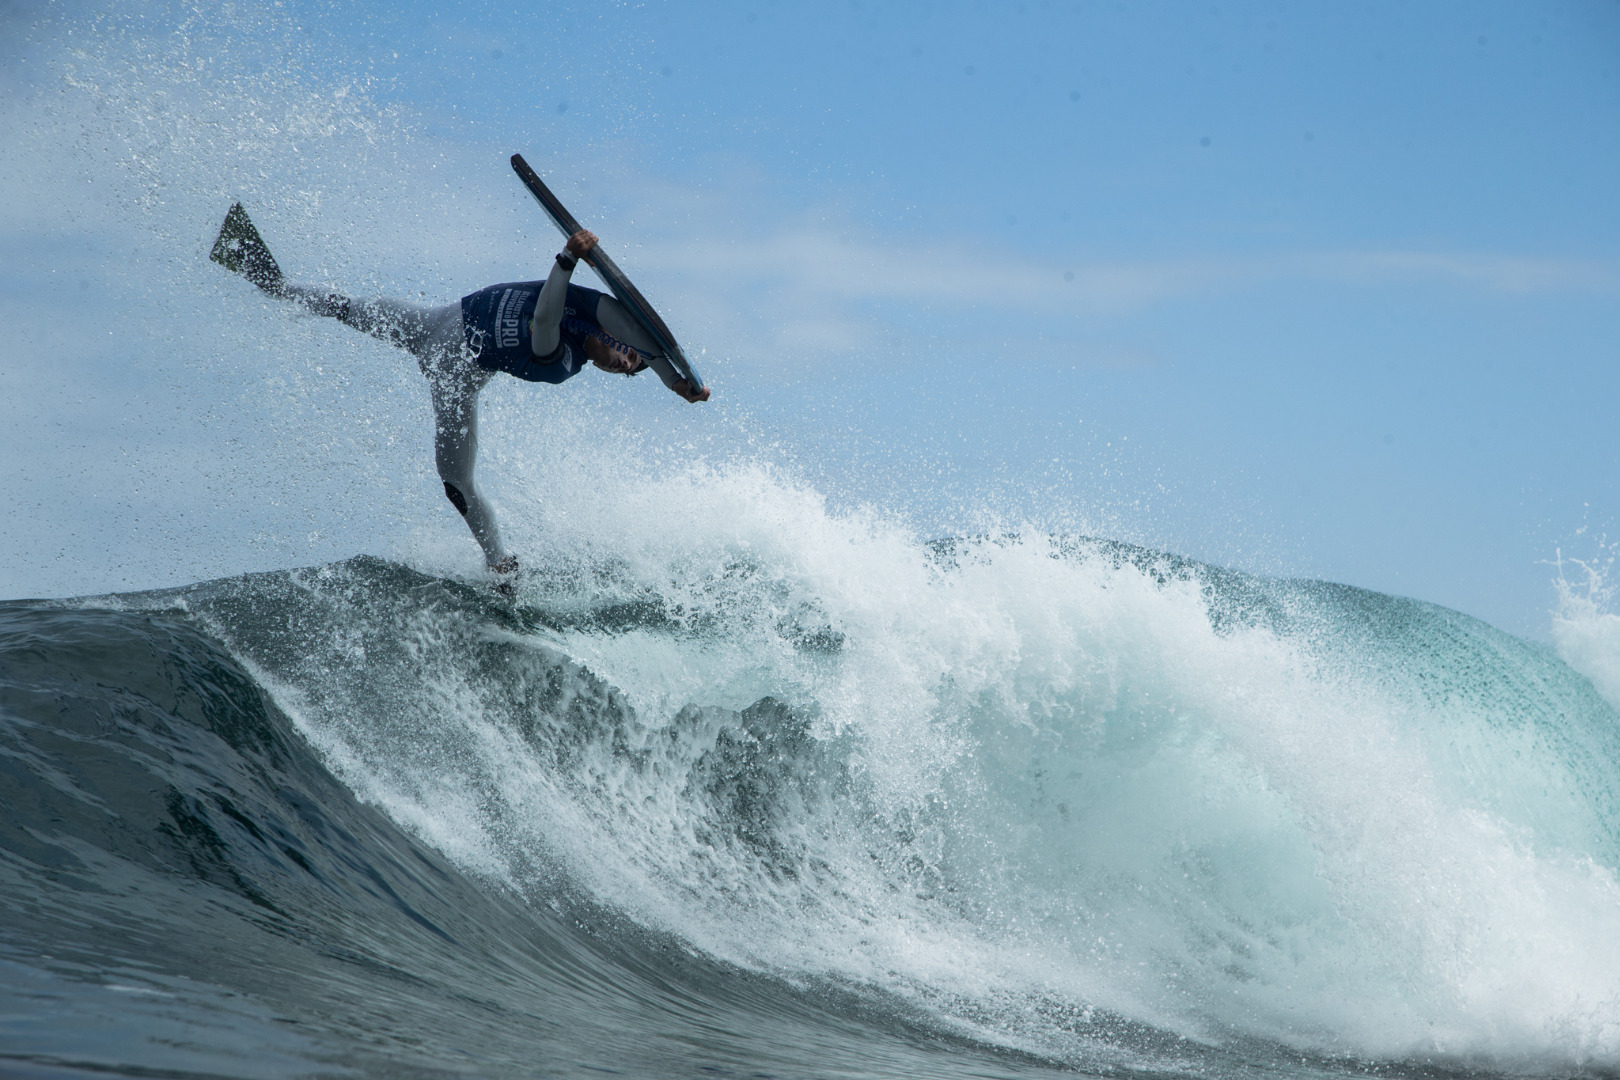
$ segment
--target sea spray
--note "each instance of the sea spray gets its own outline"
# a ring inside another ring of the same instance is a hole
[[[1588,677],[1600,694],[1616,708],[1620,708],[1620,616],[1613,611],[1614,587],[1611,583],[1615,559],[1612,546],[1602,543],[1603,557],[1593,560],[1567,559],[1559,552],[1556,582],[1558,604],[1552,615],[1552,636],[1560,655],[1570,666]],[[1567,564],[1576,580],[1571,582],[1564,573]]]

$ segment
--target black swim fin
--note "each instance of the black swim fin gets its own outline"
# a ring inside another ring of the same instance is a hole
[[[283,280],[282,273],[267,246],[239,202],[230,207],[209,257],[232,272],[240,273],[260,288],[273,293],[278,292]]]

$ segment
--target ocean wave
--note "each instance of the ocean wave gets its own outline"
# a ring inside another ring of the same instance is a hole
[[[486,1047],[541,1045],[649,1068],[646,1049],[696,1023],[665,999],[698,997],[712,1016],[769,1015],[767,1040],[830,1040],[816,1061],[862,1060],[872,1047],[828,1033],[855,1022],[908,1072],[945,1074],[989,1052],[1093,1070],[1203,1071],[1368,1061],[1493,1070],[1605,1070],[1620,1060],[1615,709],[1551,651],[1436,606],[1318,582],[1257,579],[1115,543],[1015,533],[911,546],[861,525],[834,548],[735,546],[724,559],[565,556],[524,578],[517,602],[376,558],[71,604],[6,606],[6,714],[22,823],[13,831],[11,907],[28,888],[54,892],[59,914],[17,924],[12,943],[74,940],[68,925],[140,927],[152,943],[94,947],[304,1013],[383,993],[412,1018],[458,994],[515,1010],[653,1009],[609,1034],[575,1021],[490,1039]],[[435,1017],[434,1054],[470,1043],[460,1008]],[[348,1049],[395,1022],[310,1028]]]

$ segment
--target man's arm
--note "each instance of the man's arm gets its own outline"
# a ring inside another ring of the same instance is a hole
[[[707,401],[709,396],[707,387],[694,392],[687,381],[675,369],[661,349],[615,298],[604,296],[597,306],[597,321],[608,334],[634,348],[645,357],[648,366],[654,370],[666,387],[691,402]]]
[[[582,230],[567,239],[564,252],[559,254],[541,291],[534,316],[531,321],[531,349],[535,356],[545,359],[556,353],[560,343],[560,325],[566,303],[567,289],[576,261],[590,251],[598,241],[597,237],[587,230]]]
[[[575,263],[597,245],[598,238],[588,230],[582,230],[569,238],[542,290],[531,325],[531,349],[536,356],[546,360],[556,352],[560,342],[560,323],[566,303],[566,291]],[[708,388],[695,389],[677,373],[661,349],[612,297],[603,297],[598,304],[597,319],[604,331],[640,352],[667,387],[690,402],[708,401]]]

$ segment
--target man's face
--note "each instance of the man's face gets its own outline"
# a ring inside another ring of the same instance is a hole
[[[639,354],[633,349],[620,343],[595,334],[585,337],[584,346],[588,358],[598,367],[611,373],[622,374],[630,374],[640,370],[645,365]]]

